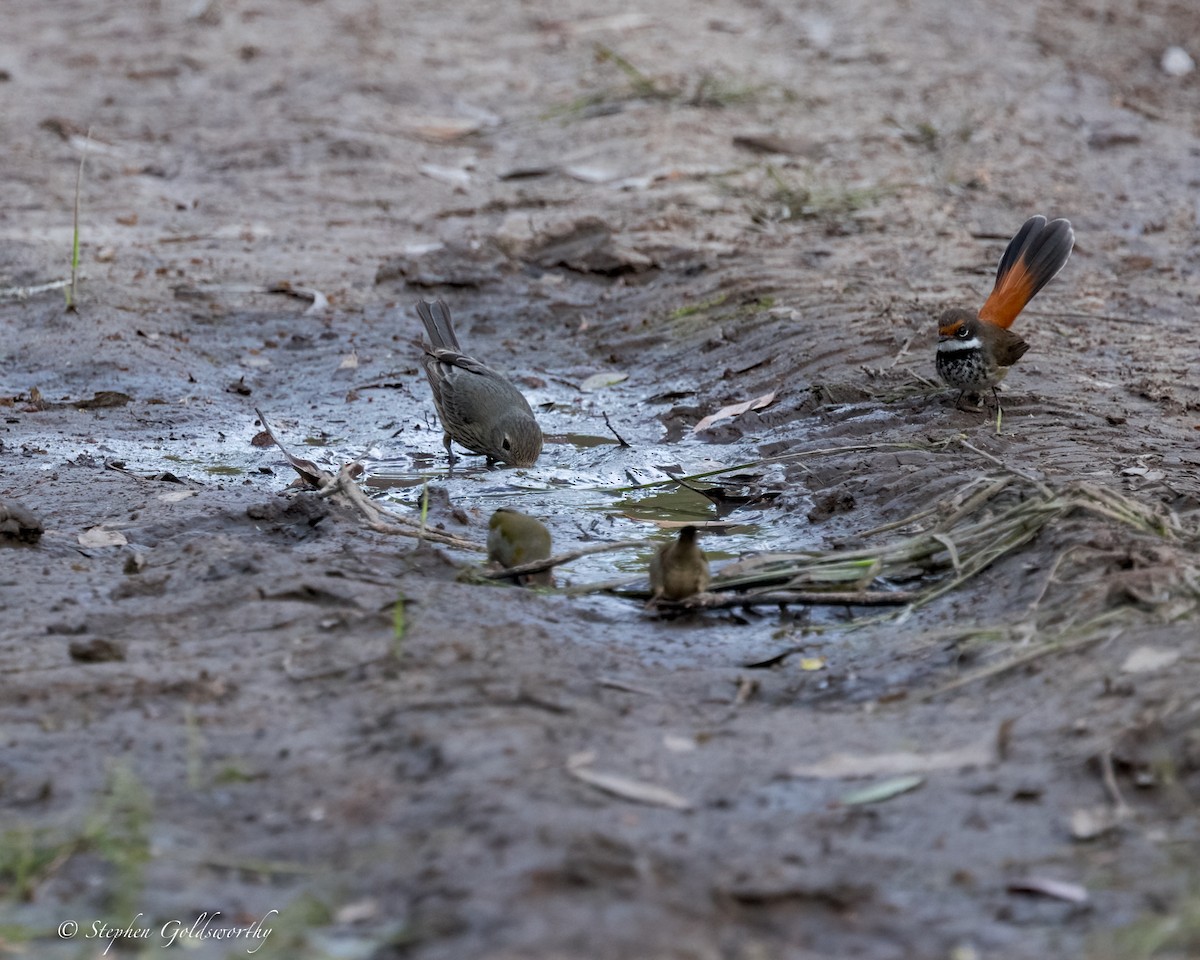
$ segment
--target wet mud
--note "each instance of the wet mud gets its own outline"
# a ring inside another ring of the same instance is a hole
[[[1200,499],[1200,207],[1200,79],[1163,70],[1163,54],[1200,36],[1192,4],[1157,0],[1127,10],[1088,0],[1002,11],[984,2],[806,5],[665,2],[642,11],[527,2],[448,13],[440,4],[12,4],[0,48],[6,200],[0,217],[0,945],[31,956],[74,957],[104,949],[92,922],[152,931],[115,940],[119,956],[158,956],[164,924],[220,914],[191,933],[197,958],[244,956],[253,945],[212,934],[263,923],[260,957],[1046,958],[1191,957],[1200,953],[1198,902]],[[1031,346],[991,405],[959,407],[933,371],[937,314],[984,301],[1006,240],[1033,213],[1071,218],[1078,242],[1066,267],[1016,321]],[[547,438],[534,468],[492,470],[468,456],[449,471],[420,362],[418,297],[446,299],[465,347],[519,383]],[[503,504],[543,518],[559,551],[637,540],[560,565],[550,592],[480,578],[489,514]],[[737,577],[752,577],[734,605],[647,610],[647,560],[683,524],[699,525],[717,596]],[[288,451],[331,473],[354,461],[373,500],[439,536],[400,536],[342,496],[317,496],[262,433],[259,410]],[[75,313],[52,284],[69,271],[79,162],[81,271]],[[836,586],[862,603],[781,599]]]

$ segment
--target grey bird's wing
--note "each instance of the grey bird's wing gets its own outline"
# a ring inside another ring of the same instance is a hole
[[[474,358],[452,349],[436,349],[426,349],[426,356],[437,363],[459,368],[474,374],[504,379],[496,371]],[[441,373],[442,380],[448,375],[449,370]]]

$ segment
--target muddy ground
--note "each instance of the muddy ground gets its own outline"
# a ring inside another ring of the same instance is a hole
[[[0,948],[23,957],[96,957],[107,943],[92,923],[150,931],[115,942],[121,955],[158,956],[165,923],[191,928],[197,957],[292,957],[1001,958],[1200,957],[1198,594],[1200,73],[1165,73],[1161,57],[1176,44],[1200,57],[1200,13],[1192,2],[838,3],[476,4],[245,1],[13,3],[0,38],[4,204],[0,205],[0,499],[35,510],[46,528],[38,545],[0,544]],[[916,583],[955,586],[919,608],[771,606],[658,617],[627,596],[530,592],[459,580],[480,554],[373,531],[347,504],[299,491],[279,450],[254,445],[257,406],[291,447],[330,470],[358,458],[391,508],[412,516],[420,483],[432,484],[431,526],[482,545],[491,508],[502,501],[548,518],[559,547],[644,536],[647,550],[594,556],[559,569],[564,586],[639,575],[663,521],[716,519],[708,502],[669,483],[665,471],[732,470],[707,482],[778,496],[749,505],[704,538],[717,567],[756,549],[826,551],[925,531],[999,477],[1011,482],[970,516],[985,521],[1040,497],[1110,496],[1108,510],[1062,510],[976,572],[950,550]],[[1004,417],[962,409],[933,380],[934,315],[947,304],[980,304],[1006,237],[1035,212],[1072,219],[1078,242],[1070,264],[1017,322],[1033,347],[1004,384]],[[428,392],[418,373],[414,300],[444,296],[469,347],[521,379],[551,439],[536,469],[447,472]],[[78,313],[41,285],[66,275],[77,170],[90,128],[81,195]],[[771,405],[693,434],[702,415],[775,392]],[[215,939],[259,922],[266,940]],[[933,508],[921,521],[862,536]]]

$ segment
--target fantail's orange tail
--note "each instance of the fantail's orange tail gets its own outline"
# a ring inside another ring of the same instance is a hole
[[[1010,242],[999,264],[995,286],[979,313],[980,319],[1007,329],[1028,302],[1062,269],[1071,254],[1074,243],[1074,232],[1068,219],[1058,219],[1048,223],[1045,217],[1039,215],[1028,219]]]

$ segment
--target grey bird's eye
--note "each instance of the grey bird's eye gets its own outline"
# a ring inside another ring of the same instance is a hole
[[[961,326],[957,332],[956,336],[960,339],[966,339],[970,336],[970,332],[967,327]]]
[[[509,438],[505,436],[502,441],[502,448],[507,451],[511,450],[511,442]]]

